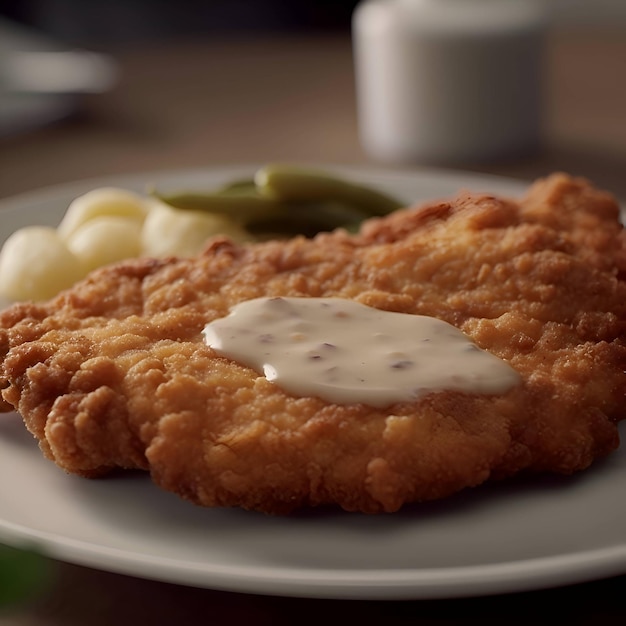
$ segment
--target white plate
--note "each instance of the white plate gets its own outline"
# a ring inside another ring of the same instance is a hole
[[[516,481],[472,489],[442,502],[410,507],[399,514],[374,516],[321,511],[276,518],[238,510],[200,509],[158,489],[142,473],[93,481],[66,475],[43,457],[15,413],[0,418],[0,540],[15,546],[35,548],[54,558],[101,569],[182,584],[235,591],[306,597],[393,599],[458,597],[537,589],[626,573],[626,499],[622,496],[626,467],[626,450],[620,450],[590,470],[573,477]],[[159,173],[125,178],[91,180],[21,196],[1,203],[0,242],[16,228],[26,224],[56,224],[72,197],[95,187],[112,184],[140,190],[148,184],[207,188],[251,171],[251,167],[219,170]],[[448,195],[462,188],[518,195],[527,185],[510,180],[421,169],[409,174],[339,168],[340,172],[393,191],[407,201]]]

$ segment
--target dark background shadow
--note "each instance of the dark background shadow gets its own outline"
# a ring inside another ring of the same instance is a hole
[[[358,0],[213,0],[89,0],[0,0],[0,14],[32,27],[68,43],[84,46],[105,45],[111,43],[144,41],[157,38],[219,34],[249,33],[256,31],[292,31],[349,29],[351,14]]]

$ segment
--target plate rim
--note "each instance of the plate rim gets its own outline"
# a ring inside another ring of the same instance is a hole
[[[151,557],[40,531],[24,531],[23,527],[0,520],[0,542],[7,537],[18,540],[8,544],[18,549],[35,550],[48,557],[73,564],[146,579],[194,587],[253,594],[322,599],[420,600],[453,599],[533,591],[620,576],[626,572],[626,544],[546,557],[531,558],[519,561],[467,566],[415,569],[395,570],[387,568],[364,571],[347,569],[321,570],[302,575],[302,568],[279,567],[280,576],[276,576],[276,568],[271,569],[271,576],[264,575],[265,567],[221,566],[212,565],[208,571],[204,563],[192,563],[162,556]],[[101,557],[98,565],[92,557]],[[146,572],[145,566],[154,568]]]

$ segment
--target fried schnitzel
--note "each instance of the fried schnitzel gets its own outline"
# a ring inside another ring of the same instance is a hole
[[[463,489],[523,472],[574,473],[618,448],[617,422],[626,416],[626,240],[614,198],[583,180],[557,174],[536,182],[520,201],[469,192],[366,221],[355,236],[343,231],[239,246],[224,237],[212,238],[203,254],[191,259],[136,259],[103,268],[46,304],[15,303],[0,315],[0,386],[5,410],[18,410],[46,456],[68,472],[91,478],[118,468],[144,469],[159,486],[203,506],[235,506],[271,513],[287,513],[299,507],[332,504],[353,512],[394,512],[407,503],[442,498]],[[216,352],[202,340],[205,324],[227,316],[233,305],[265,296],[332,297],[353,300],[384,311],[436,317],[460,329],[478,346],[512,366],[520,381],[499,394],[446,389],[379,408],[360,402],[336,403],[318,397],[293,395],[252,368]]]

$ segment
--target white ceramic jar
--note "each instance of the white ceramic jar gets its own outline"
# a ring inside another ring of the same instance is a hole
[[[543,44],[547,15],[542,0],[363,0],[353,14],[353,40],[359,131],[364,150],[372,159],[390,162],[413,162],[447,164],[490,160],[529,152],[540,144],[542,119]]]

